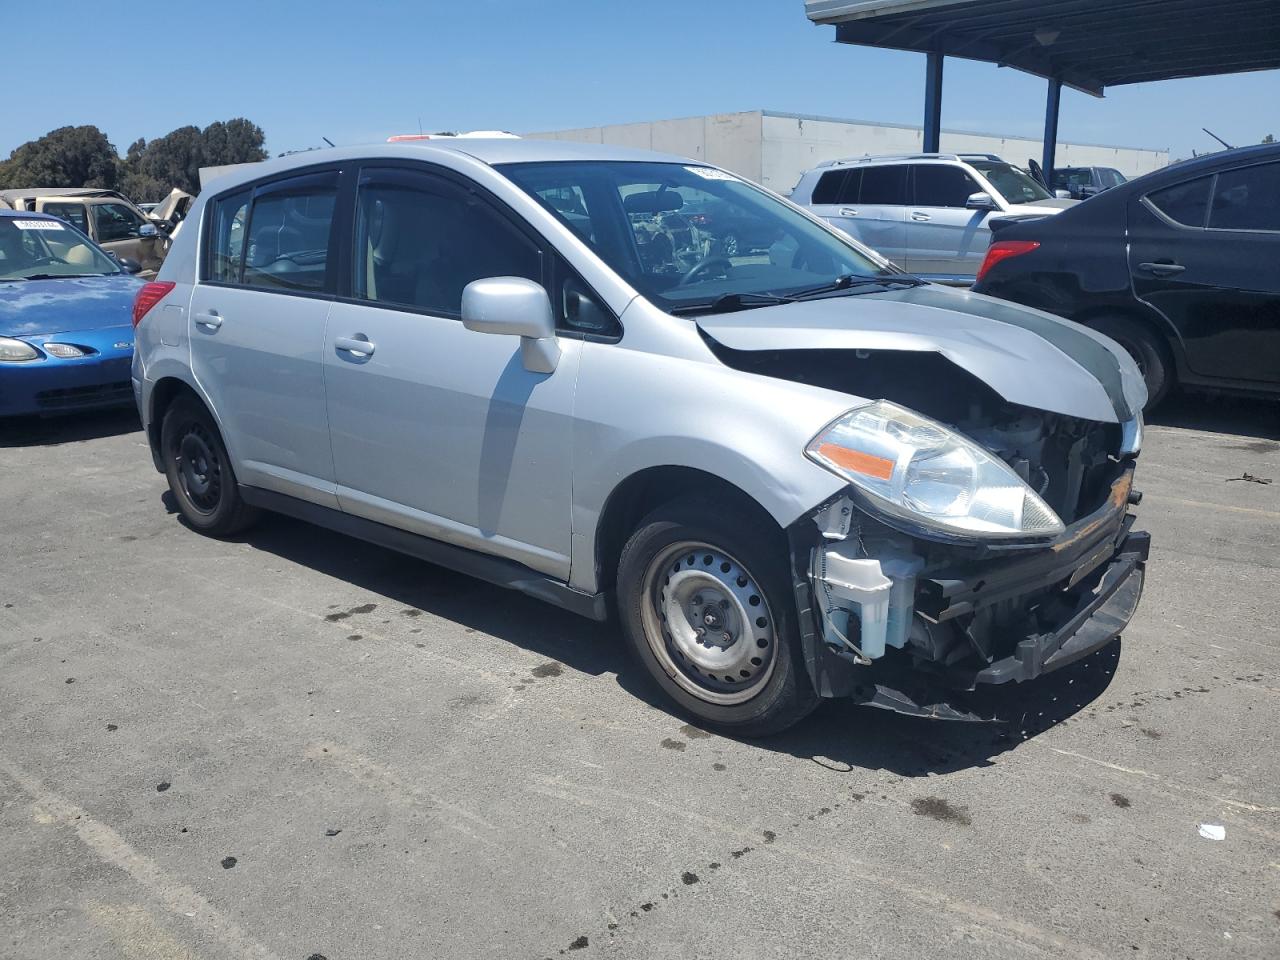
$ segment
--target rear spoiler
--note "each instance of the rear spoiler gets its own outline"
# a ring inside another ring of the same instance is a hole
[[[987,218],[987,224],[993,236],[997,236],[1004,229],[1015,224],[1044,219],[1050,214],[1020,213]]]

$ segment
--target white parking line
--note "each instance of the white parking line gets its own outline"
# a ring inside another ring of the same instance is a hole
[[[242,928],[217,910],[195,890],[172,877],[152,860],[139,853],[112,828],[92,818],[87,811],[48,789],[38,780],[6,760],[0,759],[0,772],[31,798],[36,808],[36,822],[73,827],[79,839],[103,861],[125,872],[157,902],[173,913],[184,918],[202,935],[216,941],[232,953],[247,960],[281,960],[278,956],[251,938]]]

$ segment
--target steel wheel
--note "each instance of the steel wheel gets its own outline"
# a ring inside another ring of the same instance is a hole
[[[725,551],[700,541],[682,541],[658,553],[646,570],[643,589],[642,618],[645,638],[652,653],[670,677],[685,691],[707,702],[722,705],[737,705],[753,698],[767,683],[775,667],[777,646],[774,622],[763,592],[751,572]]]
[[[213,440],[203,425],[196,421],[187,424],[177,443],[176,458],[178,473],[183,489],[192,506],[201,513],[210,514],[216,510],[222,496],[222,464]]]

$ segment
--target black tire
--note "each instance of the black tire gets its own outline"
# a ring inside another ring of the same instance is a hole
[[[658,509],[643,519],[624,547],[618,565],[617,592],[619,616],[630,651],[667,696],[701,724],[733,736],[764,736],[785,730],[812,712],[819,702],[803,662],[784,537],[770,521],[702,497],[679,500]],[[685,616],[696,604],[705,613]],[[683,652],[693,647],[692,659]]]
[[[1174,384],[1175,372],[1171,357],[1166,347],[1160,340],[1157,333],[1144,323],[1120,316],[1104,316],[1088,320],[1086,325],[1118,342],[1135,360],[1146,383],[1148,395],[1147,409],[1152,409],[1162,401]]]
[[[258,519],[259,511],[245,503],[240,495],[227,450],[214,420],[202,403],[192,397],[183,396],[174,400],[165,413],[161,428],[161,450],[166,475],[170,488],[187,523],[200,532],[213,537],[230,537],[246,529]]]

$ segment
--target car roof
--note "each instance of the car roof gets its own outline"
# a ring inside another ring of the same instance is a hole
[[[25,220],[40,219],[54,220],[61,222],[60,218],[53,215],[41,212],[16,210],[8,208],[0,207],[0,218],[21,219]]]
[[[686,157],[652,151],[572,141],[519,138],[454,138],[411,142],[383,143],[312,150],[258,163],[241,165],[214,180],[218,190],[296,169],[332,162],[367,159],[411,159],[428,160],[445,155],[465,155],[491,166],[520,162],[570,162],[574,161],[659,162],[707,165]]]
[[[818,170],[858,164],[934,163],[1008,162],[996,154],[984,153],[917,153],[906,153],[868,155],[835,159],[823,162],[813,169]]]
[[[59,196],[83,198],[105,197],[124,198],[118,191],[103,188],[33,187],[0,190],[0,198],[9,199],[30,199],[40,197],[50,197]]]

